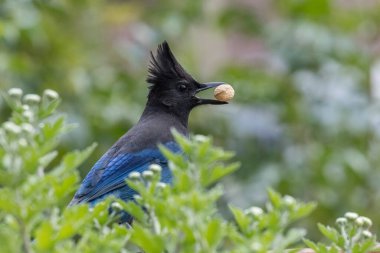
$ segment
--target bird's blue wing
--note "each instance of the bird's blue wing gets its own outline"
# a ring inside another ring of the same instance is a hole
[[[83,181],[72,201],[70,205],[83,202],[95,202],[111,194],[124,200],[130,200],[135,192],[126,185],[125,180],[131,172],[142,172],[148,169],[151,164],[160,164],[162,168],[161,182],[171,183],[171,173],[168,167],[166,158],[162,154],[158,148],[149,148],[136,152],[113,155],[112,149],[106,153],[93,167]],[[179,146],[174,142],[169,142],[164,144],[166,147],[175,152],[179,152],[180,150]]]

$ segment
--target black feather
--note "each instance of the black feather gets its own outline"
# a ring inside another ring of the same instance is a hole
[[[149,73],[147,79],[148,83],[152,84],[151,88],[167,84],[169,80],[179,80],[184,79],[190,81],[194,81],[190,74],[187,73],[184,69],[178,62],[171,51],[168,44],[165,40],[163,43],[158,46],[157,51],[155,56],[151,51],[151,57],[150,64],[148,70]]]

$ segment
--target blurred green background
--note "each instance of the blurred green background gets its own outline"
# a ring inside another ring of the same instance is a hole
[[[155,50],[158,43],[167,39],[179,61],[199,81],[224,81],[232,84],[237,92],[234,101],[227,106],[197,108],[191,115],[190,126],[192,132],[213,136],[218,145],[237,152],[236,160],[242,161],[242,168],[225,182],[227,192],[223,199],[241,207],[260,204],[264,201],[266,188],[270,187],[303,200],[316,200],[320,204],[306,224],[316,234],[315,222],[330,223],[349,209],[372,218],[379,233],[380,220],[380,2],[375,0],[256,0],[164,1],[142,0],[138,1],[104,0],[1,0],[0,5],[0,87],[3,92],[11,87],[19,87],[30,93],[38,93],[47,88],[58,90],[63,100],[61,111],[67,113],[69,122],[79,123],[73,134],[65,136],[63,150],[84,147],[95,141],[100,145],[82,169],[84,175],[96,160],[125,132],[137,121],[144,107],[147,93],[146,76],[150,50]],[[10,115],[4,101],[0,100],[0,119],[4,120]]]

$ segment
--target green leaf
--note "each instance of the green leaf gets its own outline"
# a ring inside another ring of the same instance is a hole
[[[280,208],[281,206],[282,200],[281,195],[274,191],[274,190],[270,188],[267,190],[270,201],[274,208]]]
[[[160,150],[163,154],[171,163],[175,165],[175,167],[182,168],[182,169],[187,167],[187,163],[184,158],[182,154],[178,154],[174,153],[161,144],[158,145],[158,146]]]
[[[185,137],[180,134],[173,128],[171,131],[172,131],[172,133],[175,137],[176,142],[178,143],[183,151],[183,152],[188,154],[192,152],[192,144],[189,139]]]
[[[314,211],[317,206],[317,203],[313,202],[308,202],[310,203],[303,204],[299,206],[298,207],[292,215],[292,219],[297,219],[308,216],[309,215]]]
[[[229,209],[232,211],[234,218],[238,225],[240,229],[243,233],[247,233],[249,228],[250,222],[249,216],[248,218],[241,209],[234,207],[230,205],[229,204]]]
[[[283,252],[286,248],[302,239],[302,237],[306,235],[306,231],[304,229],[300,229],[292,228],[287,232],[285,236],[281,241],[281,242],[274,246],[275,251],[273,252],[279,252],[277,253]]]
[[[68,153],[64,156],[61,163],[58,168],[53,172],[55,173],[65,171],[70,171],[77,168],[82,162],[88,158],[98,144],[94,143],[93,144],[85,149],[86,150],[80,151],[76,150]]]
[[[141,248],[144,252],[149,253],[160,253],[164,252],[165,248],[165,246],[162,239],[159,235],[155,235],[150,231],[147,229],[136,223],[133,227],[132,235],[130,240]]]
[[[213,219],[207,224],[207,228],[205,234],[205,238],[207,242],[211,247],[216,247],[214,246],[218,245],[222,238],[224,233],[223,228],[224,227],[222,221],[217,219]]]
[[[126,203],[122,203],[123,206],[125,210],[126,211],[134,217],[134,219],[135,219],[141,223],[145,223],[144,222],[146,219],[146,214],[143,210],[141,206],[140,206],[136,203],[132,201]]]
[[[41,119],[43,119],[49,116],[54,113],[57,108],[59,105],[61,101],[60,99],[56,99],[56,100],[51,101],[47,104],[44,106],[43,106],[40,108],[38,117]]]
[[[44,169],[48,165],[57,157],[58,153],[57,151],[54,151],[50,152],[43,156],[39,158],[39,162],[40,166],[42,166]]]
[[[375,239],[371,238],[371,239],[366,240],[359,244],[354,245],[353,253],[365,253],[370,251],[375,252],[379,250],[376,250],[376,244],[377,244]]]
[[[48,250],[52,248],[55,242],[53,238],[54,232],[54,230],[50,221],[46,221],[42,223],[36,231],[35,235],[36,247],[38,250],[42,250],[44,251]]]
[[[208,174],[203,179],[203,180],[202,184],[207,187],[208,186],[216,182],[227,175],[228,175],[235,171],[240,167],[240,163],[236,162],[237,163],[229,164],[228,166],[216,165],[212,168]]]
[[[333,242],[338,244],[339,242],[340,235],[338,231],[335,229],[327,226],[327,227],[322,224],[318,223],[318,227],[321,233],[327,238]]]

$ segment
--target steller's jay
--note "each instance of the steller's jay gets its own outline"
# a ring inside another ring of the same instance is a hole
[[[131,172],[142,172],[148,169],[151,164],[158,164],[162,166],[161,181],[167,183],[171,183],[172,176],[166,159],[158,149],[157,144],[162,144],[172,151],[180,153],[180,148],[175,142],[171,133],[172,127],[182,134],[188,137],[188,119],[190,112],[194,107],[205,104],[227,104],[225,102],[209,99],[202,99],[195,96],[198,92],[221,85],[222,82],[199,83],[192,78],[177,61],[171,51],[166,40],[158,47],[155,57],[152,52],[147,81],[150,85],[147,103],[140,120],[107,151],[95,164],[84,180],[70,203],[72,205],[84,202],[88,202],[93,205],[107,196],[112,195],[125,201],[133,200],[134,191],[124,182]],[[126,214],[122,219],[130,224],[133,218]]]

